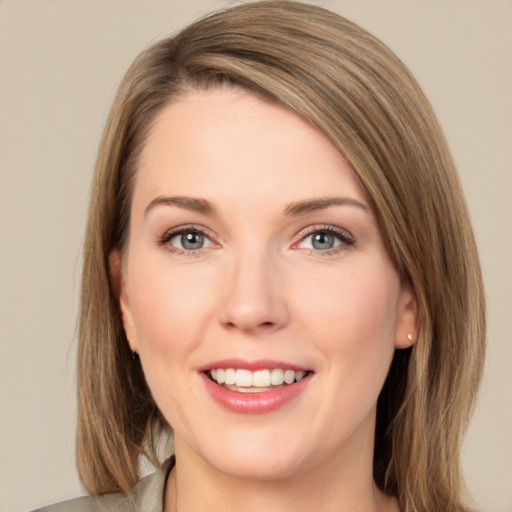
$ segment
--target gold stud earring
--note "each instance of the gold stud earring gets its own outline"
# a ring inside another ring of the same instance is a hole
[[[407,336],[408,342],[409,340],[410,346],[411,346],[415,344],[415,341],[412,334],[410,333],[408,333]]]

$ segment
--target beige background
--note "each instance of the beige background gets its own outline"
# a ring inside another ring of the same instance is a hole
[[[125,69],[142,47],[209,10],[235,2],[207,0],[87,0],[0,0],[0,294],[0,511],[18,512],[82,493],[74,470],[74,319],[76,311],[81,242],[90,177],[100,133],[116,86]],[[488,294],[490,328],[487,371],[479,404],[465,444],[463,461],[469,487],[481,509],[490,512],[512,511],[512,348],[510,319],[512,310],[512,0],[327,0],[315,2],[348,16],[383,39],[402,57],[422,84],[442,122],[459,168],[470,206],[481,251]]]

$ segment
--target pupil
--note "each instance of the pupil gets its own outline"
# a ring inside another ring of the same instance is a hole
[[[316,233],[313,238],[313,248],[320,250],[324,250],[332,248],[334,245],[334,236],[330,234],[326,233]]]
[[[202,248],[204,241],[204,237],[202,234],[194,232],[190,232],[182,235],[181,240],[182,245],[184,249],[192,250]]]

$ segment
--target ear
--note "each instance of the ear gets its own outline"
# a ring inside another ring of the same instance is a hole
[[[110,253],[109,259],[110,273],[115,295],[119,305],[124,329],[130,348],[131,352],[137,352],[136,333],[133,317],[129,303],[125,285],[123,281],[121,257],[119,251],[115,250]]]
[[[399,298],[395,334],[395,349],[403,349],[408,348],[416,342],[418,334],[418,306],[416,297],[413,291],[407,286],[403,285]]]

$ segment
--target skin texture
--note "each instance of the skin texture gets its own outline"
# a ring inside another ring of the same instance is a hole
[[[350,167],[323,136],[289,110],[234,89],[218,89],[205,92],[191,92],[167,106],[156,119],[142,153],[135,182],[128,247],[122,262],[114,255],[113,271],[120,284],[120,302],[127,339],[139,354],[150,389],[161,411],[174,429],[178,470],[169,479],[166,508],[185,510],[314,510],[398,510],[396,502],[377,491],[371,474],[376,403],[395,349],[409,346],[408,334],[416,335],[416,301],[409,290],[403,287],[386,251],[370,201]],[[251,361],[271,358],[311,370],[305,389],[278,409],[262,414],[242,414],[225,409],[210,397],[199,369],[228,357]],[[181,233],[167,234],[180,226],[205,233],[203,247],[192,251],[183,247]],[[290,207],[296,203],[333,197],[344,198],[341,204],[299,212]],[[195,202],[177,205],[161,197],[195,198],[208,201],[208,212]],[[315,245],[312,233],[324,233],[328,229],[326,234],[333,248]]]

